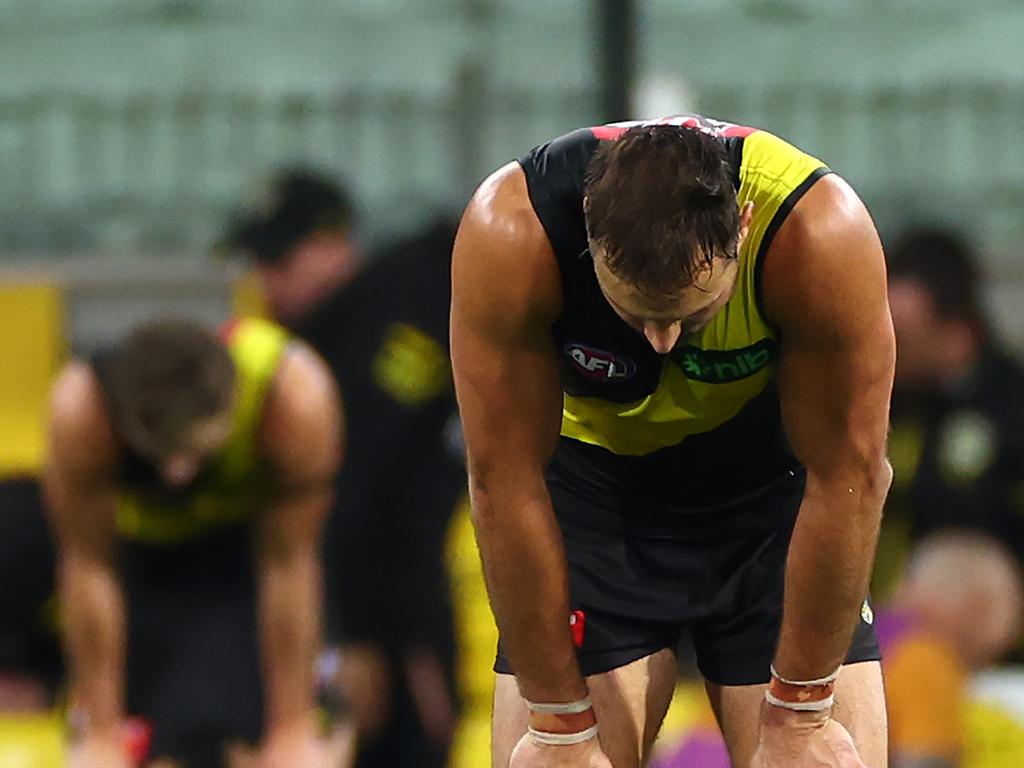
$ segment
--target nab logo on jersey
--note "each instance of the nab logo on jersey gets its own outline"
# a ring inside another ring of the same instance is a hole
[[[616,381],[625,379],[634,375],[636,368],[635,362],[613,355],[613,353],[578,344],[570,344],[563,349],[573,362],[576,369],[583,375],[595,380]]]

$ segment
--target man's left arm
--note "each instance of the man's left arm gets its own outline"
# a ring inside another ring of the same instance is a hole
[[[342,421],[340,400],[333,378],[324,363],[308,348],[297,343],[288,351],[267,402],[261,436],[264,453],[276,485],[275,496],[261,515],[257,528],[257,557],[260,631],[265,695],[265,748],[269,765],[306,766],[320,763],[305,757],[314,737],[315,680],[314,669],[322,638],[322,613],[321,532],[333,495],[333,481],[341,459]]]
[[[884,256],[874,225],[855,193],[837,176],[827,176],[812,187],[781,228],[764,264],[763,285],[766,310],[782,331],[778,381],[784,425],[794,452],[807,469],[806,488],[788,553],[783,620],[775,666],[780,677],[800,681],[823,678],[838,668],[845,658],[867,592],[884,500],[892,477],[885,450],[896,345],[887,300]]]

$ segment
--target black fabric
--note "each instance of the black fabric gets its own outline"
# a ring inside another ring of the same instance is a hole
[[[887,525],[901,522],[909,527],[912,542],[941,528],[954,527],[980,530],[1008,544],[1024,567],[1024,366],[992,347],[983,350],[972,370],[954,387],[945,392],[895,392],[892,409],[893,433],[912,431],[922,445],[917,465],[905,466],[893,456],[895,475],[887,504]],[[964,436],[973,446],[978,458],[975,466],[956,461],[957,425],[966,421],[975,425],[976,434]]]
[[[256,614],[257,601],[249,528],[242,526],[168,548],[149,547],[132,542],[124,543],[120,553],[128,611],[126,703],[129,715],[141,718],[153,728],[151,758],[174,758],[190,768],[221,768],[220,758],[224,744],[236,741],[255,745],[261,734],[263,716],[262,687]]]
[[[570,609],[584,613],[584,639],[577,655],[584,675],[602,673],[665,648],[677,648],[684,631],[691,634],[699,668],[706,679],[724,685],[743,685],[767,682],[781,622],[785,561],[792,529],[803,495],[805,476],[796,471],[767,492],[724,514],[720,525],[696,538],[664,538],[601,530],[578,521],[587,519],[591,504],[570,492],[552,486],[552,499],[564,534],[570,577]],[[872,626],[861,620],[847,659],[848,663],[881,658]],[[511,667],[499,650],[495,671],[511,674]]]
[[[566,488],[592,503],[586,511],[591,525],[613,529],[626,524],[633,533],[661,531],[666,535],[696,535],[699,529],[722,520],[723,511],[735,506],[741,507],[751,495],[757,495],[799,469],[799,462],[792,456],[779,416],[778,392],[773,382],[734,417],[713,432],[693,435],[680,443],[641,457],[619,456],[604,449],[569,438],[561,437],[547,471],[548,484]],[[583,513],[582,508],[574,507],[565,514]]]
[[[290,330],[313,346],[327,362],[340,385],[346,417],[346,460],[339,477],[337,502],[328,525],[325,548],[328,601],[328,634],[333,643],[367,643],[386,654],[393,680],[391,719],[374,741],[361,745],[358,766],[429,764],[436,752],[441,765],[448,746],[431,744],[423,735],[402,678],[402,659],[417,650],[426,649],[438,658],[454,692],[455,639],[443,552],[448,522],[466,483],[448,361],[449,265],[456,225],[443,220],[375,255],[353,281]],[[399,325],[414,329],[438,345],[446,379],[444,387],[418,403],[403,402],[381,385],[376,370],[391,335]]]
[[[635,402],[653,393],[658,386],[665,357],[656,353],[645,339],[617,315],[601,292],[589,253],[583,210],[584,178],[589,161],[600,142],[593,129],[580,129],[536,148],[519,160],[525,174],[531,203],[555,251],[562,280],[563,312],[553,329],[553,341],[562,366],[562,387],[567,394],[619,403]],[[771,388],[746,406],[732,422],[705,434],[688,438],[680,444],[640,458],[618,457],[603,449],[563,438],[549,467],[549,478],[575,483],[583,495],[615,495],[638,508],[719,506],[735,503],[798,465],[783,434],[775,389]],[[742,156],[743,137],[721,137],[736,181]],[[581,367],[577,359],[581,352],[601,366],[595,372]],[[686,470],[685,490],[680,490],[679,468]]]
[[[455,226],[445,221],[376,255],[352,282],[290,329],[324,357],[340,385],[346,416],[346,459],[338,481],[338,498],[330,525],[326,555],[329,572],[331,634],[337,639],[372,642],[388,648],[403,649],[421,642],[435,643],[451,637],[441,547],[447,522],[465,483],[461,457],[450,445],[447,431],[456,411],[451,383],[438,395],[414,406],[401,403],[375,380],[374,367],[389,331],[397,324],[409,325],[437,342],[447,355],[450,258]]]
[[[44,684],[51,694],[55,694],[64,672],[55,615],[48,611],[49,601],[55,589],[55,549],[46,523],[40,486],[37,480],[26,477],[0,481],[0,606],[0,673],[8,671],[28,676]]]

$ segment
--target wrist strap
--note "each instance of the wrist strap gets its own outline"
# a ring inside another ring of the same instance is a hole
[[[827,697],[816,701],[787,701],[779,698],[773,695],[770,690],[765,690],[765,699],[770,705],[792,711],[803,712],[819,712],[827,710],[834,706],[834,694],[830,693]]]
[[[765,693],[765,699],[770,705],[797,712],[820,712],[830,709],[834,704],[834,692],[839,670],[823,678],[805,681],[794,681],[780,676],[773,665],[771,671],[771,678]]]
[[[772,677],[777,680],[788,685],[804,687],[810,687],[823,686],[836,681],[839,675],[841,667],[837,668],[833,673],[824,677],[816,679],[804,681],[796,681],[781,676],[772,664],[770,670]]]
[[[553,733],[537,730],[532,727],[528,727],[528,733],[531,740],[534,744],[552,746],[569,746],[585,742],[597,736],[599,729],[597,723],[581,732],[564,734],[560,733]]]
[[[545,714],[580,714],[592,708],[592,703],[590,697],[588,696],[576,701],[565,703],[535,703],[530,701],[526,701],[527,706],[530,711]]]

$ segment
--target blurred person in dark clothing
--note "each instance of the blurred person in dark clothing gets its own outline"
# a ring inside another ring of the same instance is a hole
[[[980,293],[980,273],[975,252],[964,237],[942,229],[917,229],[906,232],[886,249],[889,259],[889,295],[897,342],[897,357],[889,450],[895,474],[884,523],[877,579],[882,590],[898,569],[899,553],[905,546],[940,528],[953,527],[979,529],[1008,544],[1020,561],[1024,562],[1024,368],[1001,347],[986,318]]]
[[[445,763],[456,719],[453,627],[443,560],[443,541],[449,518],[465,482],[461,458],[451,447],[455,408],[447,350],[450,257],[455,225],[442,220],[362,261],[352,201],[346,190],[332,179],[304,169],[289,169],[272,179],[262,204],[240,215],[222,245],[252,257],[271,314],[310,344],[327,360],[341,387],[347,410],[347,452],[336,507],[328,529],[326,557],[331,638],[340,648],[337,679],[360,734],[359,766],[440,766]]]
[[[39,481],[27,476],[0,480],[0,560],[3,576],[0,580],[0,714],[40,712],[52,707],[63,672],[52,601],[55,573],[55,554],[44,516]]]

